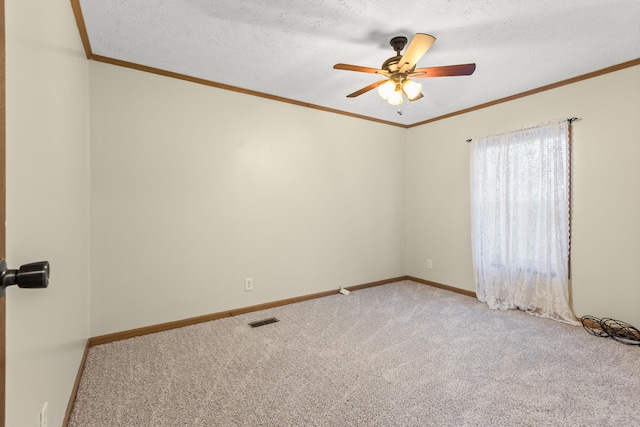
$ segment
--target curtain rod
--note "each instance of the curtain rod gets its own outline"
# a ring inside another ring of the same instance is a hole
[[[575,117],[570,117],[572,118],[568,118],[567,121],[570,125],[574,122],[576,121],[580,121],[582,119]],[[466,140],[467,143],[471,143],[473,139],[472,140],[471,138]]]

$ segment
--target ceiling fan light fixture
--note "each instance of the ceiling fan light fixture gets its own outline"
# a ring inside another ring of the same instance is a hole
[[[420,94],[422,89],[422,85],[411,80],[407,79],[404,83],[402,87],[403,92],[404,92],[408,99],[412,101],[417,98]]]
[[[334,69],[353,71],[387,76],[387,80],[380,80],[346,96],[349,98],[355,98],[376,88],[381,98],[387,100],[390,105],[398,105],[402,103],[405,96],[412,102],[423,97],[422,91],[422,85],[413,81],[409,77],[417,78],[455,76],[465,76],[473,74],[476,67],[475,63],[423,68],[416,68],[417,61],[423,56],[436,40],[433,36],[423,33],[417,33],[406,48],[407,37],[398,36],[391,39],[390,43],[396,55],[385,60],[380,68],[375,68],[339,63],[334,65]],[[400,53],[405,48],[404,54]]]
[[[378,92],[381,97],[386,100],[388,100],[391,95],[392,95],[396,88],[396,86],[391,80],[387,80],[387,81],[378,87]]]

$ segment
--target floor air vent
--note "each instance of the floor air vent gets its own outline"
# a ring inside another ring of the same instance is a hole
[[[266,319],[252,322],[249,323],[249,325],[253,328],[269,324],[274,323],[280,321],[276,318],[274,317]]]

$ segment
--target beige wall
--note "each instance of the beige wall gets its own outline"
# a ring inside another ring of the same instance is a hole
[[[408,226],[408,274],[468,290],[474,290],[470,243],[469,146],[465,139],[526,126],[556,118],[576,116],[582,119],[573,126],[572,294],[574,311],[577,316],[590,315],[615,318],[640,326],[640,270],[637,265],[640,258],[640,169],[638,162],[640,155],[640,66],[626,69],[503,104],[410,129],[407,136]],[[433,259],[433,270],[426,269],[426,259]]]
[[[91,256],[92,260],[91,335],[98,335],[297,296],[404,275],[406,270],[405,129],[393,127],[203,86],[100,63],[91,63]],[[245,277],[253,277],[255,291],[244,292]]]
[[[51,264],[51,279],[49,288],[44,290],[28,290],[12,287],[7,290],[7,346],[6,427],[37,426],[43,402],[48,401],[50,427],[61,425],[88,334],[89,250],[89,159],[88,67],[69,2],[42,0],[32,1],[6,0],[7,148],[7,260],[10,268],[16,268],[25,263],[47,259]]]

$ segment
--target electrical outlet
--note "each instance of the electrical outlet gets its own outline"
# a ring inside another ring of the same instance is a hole
[[[433,261],[431,259],[427,259],[426,264],[427,269],[433,269]]]
[[[42,407],[42,408],[40,412],[40,422],[39,426],[42,427],[48,427],[48,402],[45,402]]]
[[[247,291],[252,291],[253,289],[253,278],[245,278],[244,290]]]

